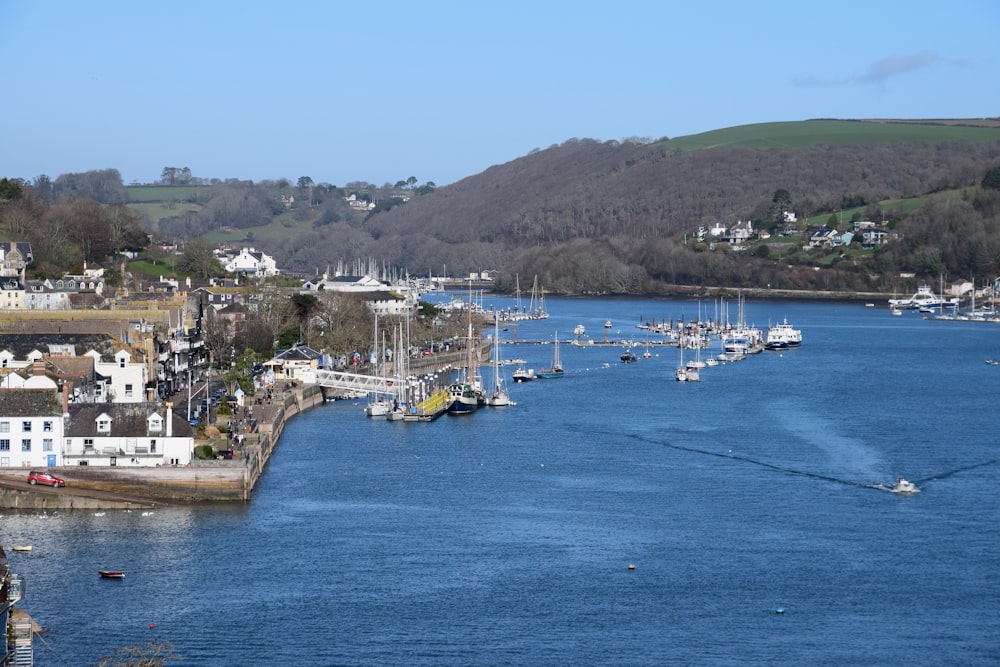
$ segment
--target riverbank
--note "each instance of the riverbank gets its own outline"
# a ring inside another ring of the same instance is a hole
[[[327,391],[320,385],[284,385],[269,396],[262,391],[248,398],[242,414],[219,416],[206,430],[207,436],[195,439],[195,446],[210,445],[217,451],[233,451],[232,457],[193,461],[189,466],[144,468],[128,467],[67,466],[52,469],[68,483],[61,488],[31,486],[26,482],[27,469],[0,469],[0,509],[38,511],[114,509],[151,509],[157,506],[249,501],[253,491],[276,447],[287,420],[327,401]],[[465,352],[450,352],[412,360],[411,371],[417,373],[435,372],[464,364]],[[240,425],[242,441],[234,439],[226,427],[230,422]],[[489,358],[489,344],[480,347],[479,360]]]

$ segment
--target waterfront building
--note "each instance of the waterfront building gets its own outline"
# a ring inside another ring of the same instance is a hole
[[[184,466],[192,462],[194,450],[194,432],[192,426],[172,409],[169,403],[112,404],[106,403],[68,405],[62,457],[66,465],[84,465],[129,467]]]
[[[61,452],[64,430],[64,408],[67,398],[65,391],[61,393],[55,381],[43,374],[36,374],[26,379],[15,373],[4,376],[4,382],[0,389],[0,468],[25,468],[58,466],[63,464]]]

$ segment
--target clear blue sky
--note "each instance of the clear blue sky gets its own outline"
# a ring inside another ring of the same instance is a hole
[[[360,179],[380,185],[414,177],[444,185],[570,138],[674,137],[749,123],[816,118],[1000,117],[1000,1],[927,2],[672,2],[667,0],[600,2],[339,2],[171,1],[0,0],[0,61],[5,65],[0,105],[0,176],[27,178],[106,168],[118,169],[126,183],[155,181],[165,166],[189,167],[195,176],[260,180],[306,176],[337,185]]]

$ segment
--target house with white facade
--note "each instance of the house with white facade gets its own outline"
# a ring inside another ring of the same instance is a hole
[[[0,309],[7,310],[23,310],[25,306],[25,288],[21,279],[17,277],[2,277],[0,280]]]
[[[0,389],[0,468],[20,468],[47,467],[63,465],[61,448],[64,431],[64,412],[65,396],[52,379],[44,375],[36,375],[26,379],[12,373]]]
[[[752,238],[755,234],[751,220],[744,221],[738,220],[736,224],[729,229],[727,239],[732,244],[741,244]]]
[[[867,229],[862,232],[862,245],[867,248],[883,245],[889,242],[889,233],[885,231],[876,229]]]
[[[729,229],[728,227],[719,223],[714,223],[709,229],[709,234],[713,237],[723,237],[728,235]]]
[[[319,368],[322,354],[304,345],[297,345],[289,349],[280,351],[270,360],[262,364],[274,373],[275,380],[286,381],[293,381],[302,380],[303,374],[310,376],[311,372]]]
[[[379,316],[391,316],[404,317],[408,314],[415,315],[418,305],[417,301],[394,292],[388,291],[366,293],[364,297],[369,308]]]
[[[104,279],[79,276],[59,279],[27,280],[24,284],[24,309],[29,310],[65,310],[74,308],[74,302],[81,303],[87,300],[98,301],[102,299],[104,288]]]
[[[85,465],[131,467],[184,466],[192,461],[194,450],[194,431],[189,423],[172,410],[169,403],[143,403],[126,404],[84,404],[68,405],[62,456],[65,465]]]
[[[94,358],[94,369],[99,378],[104,378],[106,382],[99,382],[96,389],[96,400],[120,403],[133,403],[146,401],[145,388],[149,378],[146,364],[142,362],[135,362],[128,351],[123,349],[115,353],[112,361],[103,361],[99,352],[91,350],[84,354]]]
[[[388,290],[390,285],[370,276],[345,275],[338,273],[332,274],[324,273],[319,277],[313,280],[306,280],[303,284],[303,290],[308,291],[365,292],[372,292]]]
[[[254,278],[262,278],[278,275],[279,271],[273,258],[252,248],[242,248],[239,254],[227,260],[224,264],[225,270],[231,273],[243,275]]]

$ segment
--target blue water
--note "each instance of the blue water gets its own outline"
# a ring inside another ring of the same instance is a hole
[[[699,664],[705,665],[1000,664],[1000,508],[997,421],[1000,369],[983,361],[1000,355],[1000,325],[928,321],[852,304],[748,303],[745,319],[760,326],[786,317],[805,334],[802,348],[702,370],[701,383],[675,383],[676,348],[656,348],[652,359],[622,366],[619,348],[560,346],[567,377],[511,387],[516,406],[418,425],[366,420],[359,402],[338,402],[298,416],[288,425],[250,504],[232,509],[159,509],[152,514],[65,512],[50,516],[6,512],[0,524],[0,542],[34,544],[33,555],[9,553],[14,569],[29,580],[23,607],[48,631],[35,645],[37,665],[90,665],[117,647],[153,638],[171,643],[186,665],[616,665]],[[518,340],[570,338],[577,323],[599,341],[610,318],[613,338],[635,336],[640,354],[646,336],[634,326],[640,319],[695,318],[696,302],[547,300],[551,319],[518,327]],[[535,369],[552,362],[552,345],[504,345],[504,357],[524,357]],[[907,498],[872,488],[904,475],[923,491]],[[126,569],[126,581],[100,580],[97,568]]]

